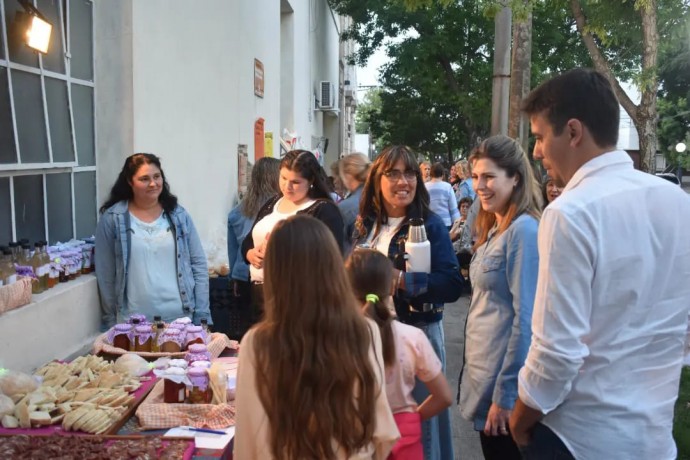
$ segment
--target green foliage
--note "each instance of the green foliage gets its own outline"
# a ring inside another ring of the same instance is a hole
[[[352,60],[362,65],[379,46],[385,46],[390,60],[381,70],[380,81],[385,90],[380,93],[380,106],[375,110],[366,109],[361,116],[378,142],[404,143],[424,153],[431,153],[466,152],[476,144],[477,139],[488,135],[490,125],[494,27],[493,19],[486,14],[488,0],[426,1],[414,10],[408,10],[401,0],[329,0],[337,12],[352,16],[354,24],[345,37],[354,39],[360,47]],[[550,74],[588,63],[588,55],[575,29],[573,20],[562,7],[561,0],[538,1],[533,13],[534,26],[532,83],[536,85]]]

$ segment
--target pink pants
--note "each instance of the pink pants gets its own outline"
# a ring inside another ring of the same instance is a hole
[[[421,438],[421,416],[416,412],[401,412],[393,415],[401,435],[401,437],[394,446],[387,460],[423,460],[423,450]]]

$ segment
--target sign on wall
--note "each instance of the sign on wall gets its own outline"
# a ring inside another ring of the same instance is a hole
[[[256,59],[254,61],[254,92],[256,96],[263,98],[264,96],[264,65],[260,60]]]
[[[273,157],[273,133],[271,132],[265,132],[264,153],[265,157]]]
[[[247,191],[248,184],[250,175],[250,166],[248,162],[248,149],[246,144],[238,144],[238,189],[240,198],[244,197]]]
[[[254,156],[254,161],[256,161],[264,156],[264,146],[265,142],[264,129],[264,124],[265,120],[263,118],[259,118],[255,121],[254,128],[254,147],[255,151]]]

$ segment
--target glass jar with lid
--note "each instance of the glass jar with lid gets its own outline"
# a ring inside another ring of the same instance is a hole
[[[192,404],[210,404],[212,400],[212,395],[208,373],[206,369],[195,367],[187,369],[187,375],[191,384],[188,398],[188,402]]]
[[[164,382],[164,403],[184,403],[186,394],[186,385],[183,380],[186,374],[186,370],[179,367],[169,367],[163,376]]]
[[[210,361],[211,357],[207,349],[206,345],[196,343],[189,346],[188,350],[185,356],[185,360],[191,364],[197,361]]]
[[[184,339],[182,335],[183,333],[179,329],[171,328],[167,328],[164,333],[159,336],[158,341],[161,352],[168,353],[178,353],[182,351],[182,346]]]
[[[112,344],[114,347],[129,351],[131,346],[131,342],[133,333],[133,325],[126,323],[121,324],[116,324],[108,333],[108,342]]]

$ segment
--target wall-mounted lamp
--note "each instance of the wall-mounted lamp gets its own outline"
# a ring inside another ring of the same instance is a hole
[[[15,18],[16,23],[21,29],[24,43],[33,49],[44,54],[48,52],[52,30],[52,26],[43,14],[28,0],[18,0],[26,12],[17,12]]]

